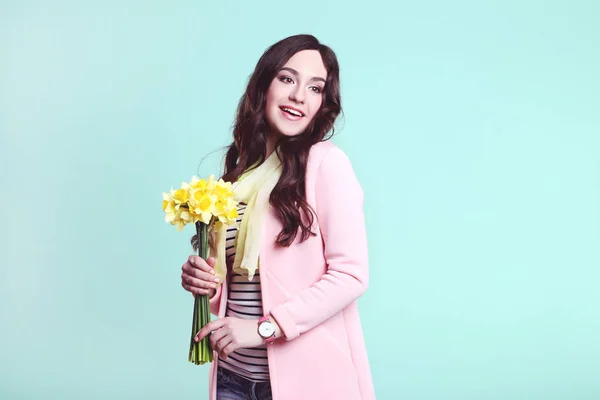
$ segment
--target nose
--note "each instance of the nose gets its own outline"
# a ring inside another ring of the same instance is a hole
[[[300,103],[304,104],[305,97],[304,88],[299,85],[295,85],[293,89],[291,91],[289,97],[290,100]]]

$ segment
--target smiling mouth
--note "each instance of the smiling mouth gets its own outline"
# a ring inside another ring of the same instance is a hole
[[[295,117],[304,117],[304,115],[302,112],[286,107],[280,107],[281,110]]]

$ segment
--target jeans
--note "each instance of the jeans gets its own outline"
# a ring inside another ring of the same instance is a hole
[[[253,382],[241,376],[223,368],[217,368],[217,400],[271,400],[272,398],[270,382]]]

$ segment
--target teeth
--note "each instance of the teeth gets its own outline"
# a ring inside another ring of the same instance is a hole
[[[302,114],[294,110],[287,108],[283,108],[283,110],[296,116],[297,116],[301,117],[302,115]]]

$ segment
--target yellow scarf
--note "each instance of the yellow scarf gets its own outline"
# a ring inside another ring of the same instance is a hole
[[[247,205],[239,227],[236,239],[234,243],[236,249],[233,267],[234,272],[244,275],[248,275],[248,280],[252,279],[258,267],[258,262],[261,244],[262,232],[264,218],[269,208],[269,198],[272,191],[281,176],[281,162],[275,150],[260,166],[247,170],[232,186],[235,200]],[[215,268],[216,274],[224,281],[227,272],[225,247],[226,227],[215,231],[216,264]]]

